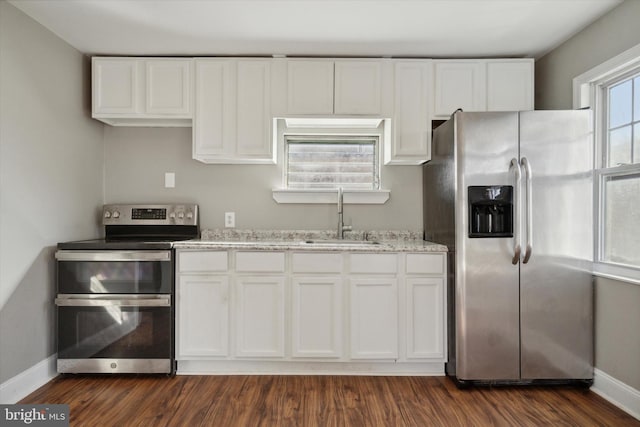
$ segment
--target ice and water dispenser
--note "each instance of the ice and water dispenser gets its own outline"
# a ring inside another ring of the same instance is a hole
[[[468,186],[469,234],[469,238],[482,238],[513,237],[513,186]]]

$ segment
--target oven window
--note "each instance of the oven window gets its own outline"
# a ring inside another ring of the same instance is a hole
[[[165,261],[59,261],[58,266],[58,294],[104,293],[126,294],[133,293],[171,293],[172,273],[171,262]]]
[[[58,307],[58,357],[62,359],[110,358],[170,358],[172,345],[171,309],[167,307],[123,307],[115,305],[103,307]]]

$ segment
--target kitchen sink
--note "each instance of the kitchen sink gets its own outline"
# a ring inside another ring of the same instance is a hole
[[[356,246],[354,245],[363,246],[378,245],[381,243],[377,241],[354,240],[342,239],[321,239],[317,240],[307,240],[303,241],[303,244],[314,245],[334,246],[339,245],[351,245]]]

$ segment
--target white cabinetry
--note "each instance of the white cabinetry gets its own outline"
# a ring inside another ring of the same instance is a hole
[[[431,60],[415,60],[394,62],[394,103],[393,136],[391,143],[385,144],[385,164],[405,164],[414,165],[423,163],[430,160],[431,136],[431,107],[433,95],[433,65]]]
[[[425,373],[425,368],[441,374],[446,360],[445,286],[446,256],[442,253],[397,253],[333,252],[265,250],[177,250],[177,358],[179,372],[266,372],[281,369],[287,372],[356,372],[404,372]]]
[[[191,126],[192,110],[192,59],[170,58],[121,58],[93,57],[92,62],[92,117],[112,125],[127,126]]]
[[[343,265],[343,255],[339,253],[292,253],[292,271],[291,332],[292,358],[338,358],[342,357],[343,323],[343,288],[341,276]]]
[[[532,110],[534,106],[534,67],[533,60],[491,60],[487,62],[487,111],[510,111]]]
[[[351,315],[351,359],[396,359],[398,355],[397,290],[397,280],[393,278],[381,278],[357,278],[351,279],[350,309]]]
[[[236,288],[236,308],[235,312],[236,326],[236,357],[276,358],[284,357],[285,329],[285,280],[284,276],[285,266],[285,254],[281,252],[247,252],[236,252],[236,280],[234,284]]]
[[[383,83],[384,69],[382,60],[323,60],[293,59],[287,61],[287,106],[286,113],[290,115],[380,115],[383,111]]]
[[[435,61],[435,86],[434,111],[436,116],[443,116],[448,118],[456,109],[461,108],[465,111],[484,111],[486,102],[485,87],[485,64],[479,61],[471,60],[455,60],[451,61]]]
[[[239,277],[235,283],[237,300],[236,313],[236,355],[240,357],[284,357],[284,277]]]
[[[229,282],[227,274],[228,266],[226,251],[185,251],[178,254],[178,276],[176,289],[177,325],[177,343],[176,358],[186,360],[228,355],[229,329]]]
[[[196,59],[195,64],[195,108],[193,124],[193,158],[206,163],[275,163],[275,148],[271,133],[271,64],[270,60],[254,59]]]
[[[292,114],[333,114],[334,69],[334,65],[333,61],[311,60],[289,60],[287,64],[287,111]]]
[[[533,92],[534,88],[534,63],[532,59],[501,59],[497,60],[434,60],[435,85],[434,116],[447,119],[456,109],[461,108],[465,111],[497,111],[530,110],[534,108]]]
[[[350,358],[355,359],[396,359],[398,355],[398,282],[395,276],[397,269],[398,256],[394,254],[352,254],[350,258],[350,323],[351,331],[350,335],[351,347]]]
[[[442,360],[445,356],[445,301],[444,290],[445,258],[444,254],[406,254],[405,306],[403,311],[406,317],[406,346],[405,353],[407,359],[435,359]]]

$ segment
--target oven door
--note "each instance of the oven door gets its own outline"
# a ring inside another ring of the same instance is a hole
[[[172,373],[173,348],[172,343],[173,339],[171,295],[71,295],[59,294],[55,301],[57,308],[58,364],[58,372],[65,373]]]
[[[163,250],[113,251],[114,250],[94,251],[58,250],[56,254],[57,264],[57,294],[172,294],[173,272],[171,250]]]

